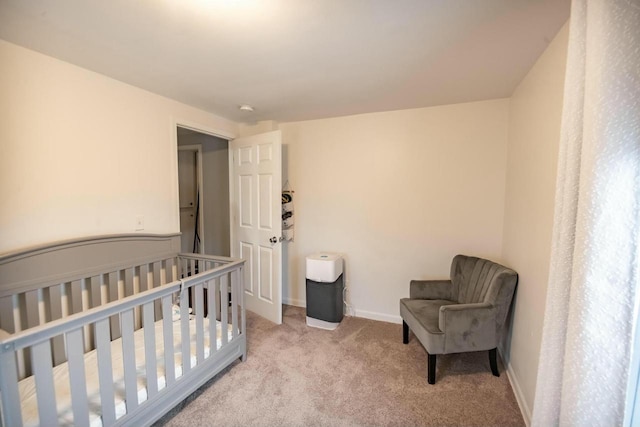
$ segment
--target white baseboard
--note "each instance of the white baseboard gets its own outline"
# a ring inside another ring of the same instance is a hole
[[[306,307],[306,300],[291,298],[286,298],[286,297],[282,299],[283,304],[299,307]]]
[[[362,310],[354,308],[355,317],[367,318],[368,319],[387,322],[391,323],[400,324],[402,323],[402,318],[398,315],[392,315],[381,313]]]
[[[355,309],[352,308],[355,317],[359,317],[368,319],[373,320],[381,321],[398,324],[402,324],[402,318],[398,315],[391,315],[382,313],[363,310]],[[291,298],[283,297],[283,304],[299,307],[306,307],[306,300]],[[345,315],[349,315],[348,311],[345,308]]]
[[[524,397],[524,395],[520,386],[516,375],[510,362],[506,367],[506,373],[518,404],[526,426],[529,427],[531,424],[532,413]],[[500,356],[504,364],[504,359],[502,356],[502,351]]]

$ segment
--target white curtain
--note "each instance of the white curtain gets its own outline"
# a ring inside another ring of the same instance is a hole
[[[640,229],[640,0],[573,0],[572,5],[556,195],[556,202],[549,283],[532,424],[536,426],[613,426],[623,424],[635,318],[635,302],[638,285],[638,256]]]

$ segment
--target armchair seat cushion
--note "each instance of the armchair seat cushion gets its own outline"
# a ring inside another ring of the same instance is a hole
[[[433,300],[404,298],[400,300],[400,312],[403,319],[425,347],[429,349],[429,353],[434,354],[444,354],[445,340],[444,332],[439,329],[439,314],[441,306],[457,304],[455,301],[447,300]]]

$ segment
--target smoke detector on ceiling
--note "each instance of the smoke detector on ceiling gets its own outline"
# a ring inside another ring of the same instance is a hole
[[[247,112],[252,112],[254,111],[254,107],[251,107],[253,106],[246,104],[244,104],[239,106],[240,111]]]

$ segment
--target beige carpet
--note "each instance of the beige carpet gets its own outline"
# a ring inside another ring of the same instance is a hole
[[[277,326],[251,313],[247,313],[248,337],[248,358],[246,362],[236,362],[201,388],[161,419],[157,425],[178,426],[214,425],[219,426],[523,426],[524,422],[503,368],[499,379],[491,375],[487,352],[438,356],[436,385],[428,385],[426,378],[426,352],[412,335],[409,345],[403,345],[401,325],[347,317],[334,332],[306,327],[304,308],[284,306],[283,325]]]

